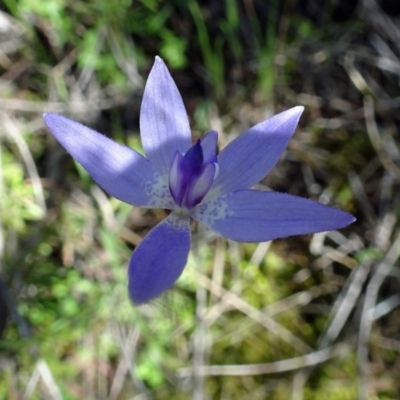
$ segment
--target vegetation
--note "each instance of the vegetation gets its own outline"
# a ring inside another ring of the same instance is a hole
[[[400,180],[399,117],[400,87],[399,8],[395,1],[306,1],[94,0],[3,0],[0,11],[0,398],[9,399],[288,399],[396,399],[400,397],[398,374],[400,362],[400,273],[399,188]],[[140,150],[138,118],[144,83],[156,54],[164,57],[184,98],[195,136],[201,136],[211,129],[219,131],[221,148],[244,129],[279,111],[301,104],[307,108],[283,158],[261,185],[334,205],[354,214],[358,222],[341,231],[256,244],[242,244],[223,240],[199,225],[193,225],[194,246],[188,265],[178,283],[161,298],[138,308],[131,305],[126,292],[126,269],[131,252],[143,236],[167,214],[162,210],[138,210],[107,196],[53,139],[43,125],[42,112],[60,112]]]

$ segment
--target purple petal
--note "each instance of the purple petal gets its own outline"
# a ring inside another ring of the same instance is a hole
[[[213,197],[233,191],[241,189],[248,189],[261,180],[272,168],[277,162],[294,132],[301,114],[305,108],[298,106],[277,115],[254,126],[239,136],[225,147],[218,156],[219,174],[215,180],[213,187],[208,196]]]
[[[179,92],[162,59],[156,56],[154,65],[150,73],[146,84],[141,107],[140,118],[140,127],[142,144],[147,157],[160,174],[164,176],[168,174],[173,158],[176,152],[185,153],[191,146],[191,133],[188,119],[182,99]]]
[[[73,158],[81,164],[99,185],[109,194],[125,202],[136,206],[164,208],[174,208],[174,203],[166,184],[148,160],[135,151],[114,141],[103,135],[83,125],[58,114],[46,113],[44,117],[45,122],[51,132],[65,149],[71,154]]]
[[[201,140],[201,145],[203,152],[204,163],[205,162],[217,162],[217,155],[216,157],[218,138],[218,133],[214,130],[210,130]]]
[[[128,272],[129,284],[129,293],[132,301],[136,304],[140,304],[148,301],[158,296],[171,287],[181,274],[186,264],[190,246],[190,221],[189,217],[173,212],[169,217],[156,226],[143,240],[136,249],[131,258]]]
[[[186,207],[189,209],[193,208],[195,205],[199,204],[208,192],[211,187],[214,180],[216,167],[216,163],[208,163],[202,165],[201,171],[196,179],[192,181],[188,188],[186,197],[185,202]]]
[[[199,139],[189,150],[185,155],[176,152],[170,169],[169,178],[169,189],[176,204],[180,207],[191,209],[203,199],[211,187],[215,176],[216,164],[212,162],[207,163],[203,163],[203,150]]]
[[[326,206],[317,202],[291,195],[274,192],[265,192],[254,190],[240,190],[200,204],[194,209],[191,215],[228,239],[246,242],[253,242],[266,241],[293,235],[314,233],[343,228],[356,220],[353,216],[341,210]]]

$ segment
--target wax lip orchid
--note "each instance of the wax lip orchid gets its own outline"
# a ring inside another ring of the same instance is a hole
[[[217,156],[217,132],[211,131],[201,140],[192,145],[190,126],[181,96],[162,59],[157,56],[145,87],[140,114],[140,127],[142,144],[146,157],[131,149],[118,143],[95,131],[63,116],[52,113],[44,113],[44,119],[49,129],[60,143],[88,172],[107,193],[134,206],[170,209],[171,213],[146,236],[134,251],[129,264],[128,277],[130,298],[136,304],[144,303],[158,296],[173,285],[184,269],[190,248],[190,218],[197,219],[226,238],[244,242],[266,241],[287,236],[313,233],[342,228],[356,220],[353,216],[343,211],[329,207],[314,201],[282,193],[255,190],[250,188],[262,179],[276,163],[294,132],[303,109],[300,105],[279,114],[252,127],[232,141]]]

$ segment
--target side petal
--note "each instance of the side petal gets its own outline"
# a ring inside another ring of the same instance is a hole
[[[240,190],[198,205],[191,214],[193,218],[197,219],[226,238],[246,242],[253,242],[266,241],[289,236],[314,233],[342,228],[355,221],[354,217],[348,213],[335,208],[329,207],[317,202],[291,195],[274,192],[265,192],[254,190]]]
[[[261,180],[273,167],[277,162],[293,134],[304,107],[298,106],[276,115],[254,126],[239,136],[225,147],[218,156],[219,174],[215,180],[213,187],[209,194],[209,198],[237,190],[249,188]]]
[[[60,115],[52,113],[46,113],[43,117],[48,128],[60,143],[72,156],[75,160],[79,162],[92,177],[106,192],[124,202],[137,206],[148,207],[173,208],[174,204],[167,185],[148,160],[137,152],[112,140],[105,136],[79,123]]]
[[[162,176],[167,175],[176,151],[184,153],[192,146],[191,134],[188,117],[180,94],[168,70],[163,61],[160,57],[156,57],[154,65],[150,73],[145,87],[140,114],[140,127],[142,144],[147,157]]]
[[[189,217],[173,212],[169,217],[156,226],[143,240],[136,249],[133,254],[130,261],[128,273],[129,285],[129,294],[132,301],[136,304],[144,303],[158,296],[171,287],[181,274],[186,264],[190,247],[190,221]]]

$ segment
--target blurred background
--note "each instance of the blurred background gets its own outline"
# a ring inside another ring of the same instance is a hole
[[[393,0],[114,0],[1,0],[0,7],[0,399],[305,399],[400,399],[400,249],[399,210],[400,157],[399,138],[400,114],[400,2]],[[220,149],[251,125],[295,105],[306,106],[297,131],[280,161],[259,186],[310,198],[344,209],[357,217],[357,222],[344,230],[256,244],[240,244],[222,239],[198,224],[193,224],[193,249],[184,273],[174,287],[158,299],[137,309],[128,302],[126,271],[131,252],[147,232],[166,216],[166,211],[137,209],[108,197],[55,141],[43,125],[42,112],[60,112],[140,151],[138,120],[143,87],[156,54],[165,60],[184,99],[195,139],[213,128],[219,132]]]

